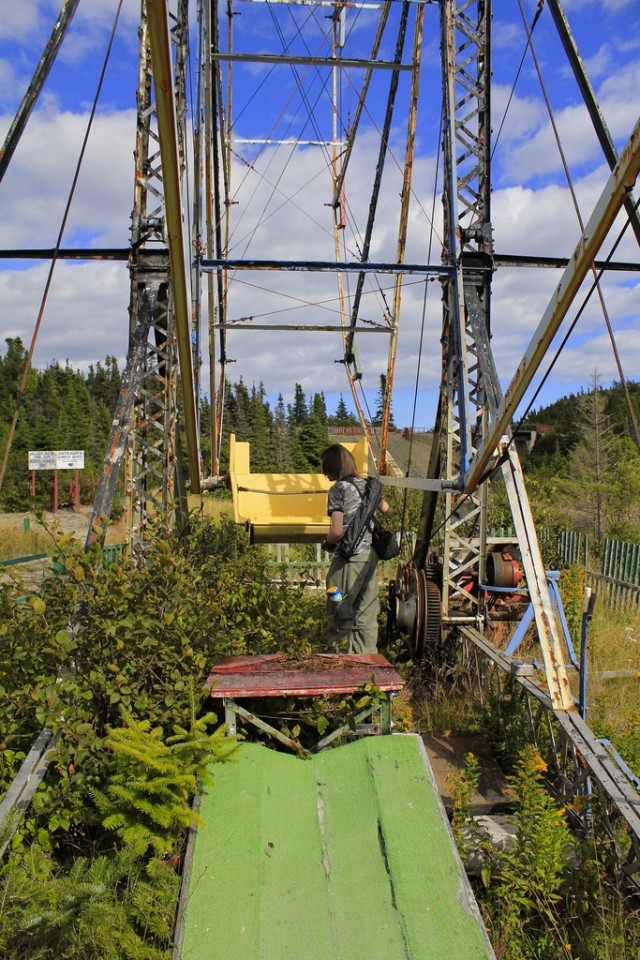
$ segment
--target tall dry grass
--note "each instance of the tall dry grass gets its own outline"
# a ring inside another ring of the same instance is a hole
[[[0,518],[0,560],[7,560],[30,555],[47,552],[51,547],[52,543],[50,537],[42,527],[33,523],[29,524],[29,531],[25,532],[22,516],[16,516],[15,520],[11,518]]]
[[[21,513],[0,515],[0,560],[9,560],[51,551],[54,547],[56,537],[60,534],[72,533],[79,539],[84,540],[90,521],[91,509],[83,506],[79,512],[61,511],[56,514],[46,514],[43,525],[35,516]],[[123,520],[110,524],[107,529],[106,542],[112,544],[123,543],[125,538],[125,528]]]
[[[616,727],[624,723],[629,716],[640,708],[640,612],[613,612],[603,603],[596,607],[588,632],[587,647],[588,655],[587,662],[588,674],[587,701],[590,708],[588,719],[591,726],[598,723],[608,723]]]

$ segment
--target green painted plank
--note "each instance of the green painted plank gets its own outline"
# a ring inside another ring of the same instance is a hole
[[[378,806],[364,742],[326,751],[316,758],[320,818],[319,822],[328,870],[329,897],[331,906],[335,947],[334,960],[352,960],[356,957],[378,960],[405,957],[403,940],[379,836]]]
[[[445,819],[446,815],[432,781],[427,762],[420,762],[418,755],[424,749],[421,741],[414,737],[394,737],[394,750],[388,750],[382,738],[369,738],[367,745],[378,804],[382,837],[409,957],[427,957],[431,960],[484,960],[491,955],[491,949]],[[430,946],[425,954],[425,943]]]
[[[261,838],[262,795],[267,786],[262,780],[266,771],[258,756],[244,749],[223,765],[214,765],[214,783],[200,799],[200,813],[206,825],[198,829],[193,855],[185,914],[185,930],[181,955],[186,960],[222,956],[238,958],[259,956],[259,862],[255,854]],[[217,945],[221,943],[221,930],[226,953],[216,953]]]
[[[492,955],[478,919],[468,904],[468,890],[441,805],[433,787],[421,741],[415,736],[373,737],[303,760],[253,744],[244,744],[229,763],[214,768],[216,782],[201,800],[200,812],[206,824],[197,832],[184,921],[180,960],[422,960],[488,960]]]
[[[261,867],[260,890],[260,957],[270,960],[297,960],[308,956],[309,945],[313,943],[313,956],[319,960],[331,960],[334,955],[323,852],[318,827],[315,780],[313,764],[280,754],[281,760],[270,768],[274,774],[263,794],[261,847],[258,853]]]

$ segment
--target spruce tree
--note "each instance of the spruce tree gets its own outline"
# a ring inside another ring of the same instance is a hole
[[[570,486],[576,489],[576,503],[578,510],[584,516],[590,531],[599,541],[607,535],[608,504],[615,481],[620,450],[620,442],[614,433],[611,421],[605,412],[605,399],[600,388],[599,375],[596,369],[592,375],[592,390],[580,396],[578,403],[581,425],[580,438],[570,457]]]
[[[292,471],[292,445],[287,420],[283,396],[279,393],[271,427],[271,445],[275,471],[279,473],[285,473]]]
[[[382,425],[384,414],[384,408],[387,389],[387,378],[385,373],[380,373],[380,385],[376,403],[376,407],[372,421],[372,425]],[[389,424],[389,428],[395,429],[395,425],[393,417],[393,412],[390,408]]]
[[[310,407],[310,413],[314,415],[319,422],[326,425],[327,423],[327,414],[326,403],[324,393],[315,393],[313,396]]]
[[[328,417],[328,423],[332,425],[341,426],[358,426],[360,422],[356,416],[349,412],[344,400],[342,392],[334,415]]]
[[[308,416],[308,412],[305,394],[300,384],[296,383],[294,389],[294,397],[293,404],[288,406],[288,418],[291,426],[302,426],[306,421]]]
[[[259,390],[253,385],[248,405],[248,421],[250,432],[250,460],[252,472],[263,473],[273,469],[273,459],[269,441],[270,429],[270,411],[268,406],[265,402],[265,393],[263,384],[261,382]]]

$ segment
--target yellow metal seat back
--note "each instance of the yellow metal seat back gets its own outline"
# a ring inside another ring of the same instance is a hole
[[[229,476],[232,494],[235,521],[246,525],[250,532],[252,542],[284,543],[319,542],[325,538],[329,525],[327,510],[327,495],[331,482],[321,474],[280,474],[250,473],[250,446],[248,442],[237,441],[235,435],[231,435]],[[368,452],[366,438],[353,442],[342,444],[353,453],[359,475],[368,475]]]

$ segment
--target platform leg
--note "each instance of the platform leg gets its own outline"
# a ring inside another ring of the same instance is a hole
[[[226,698],[223,700],[225,712],[226,735],[230,737],[235,737],[237,732],[236,722],[237,721],[234,701]]]
[[[386,698],[380,707],[380,720],[381,732],[383,735],[387,735],[391,733],[391,709],[392,699],[391,694],[387,694]]]

